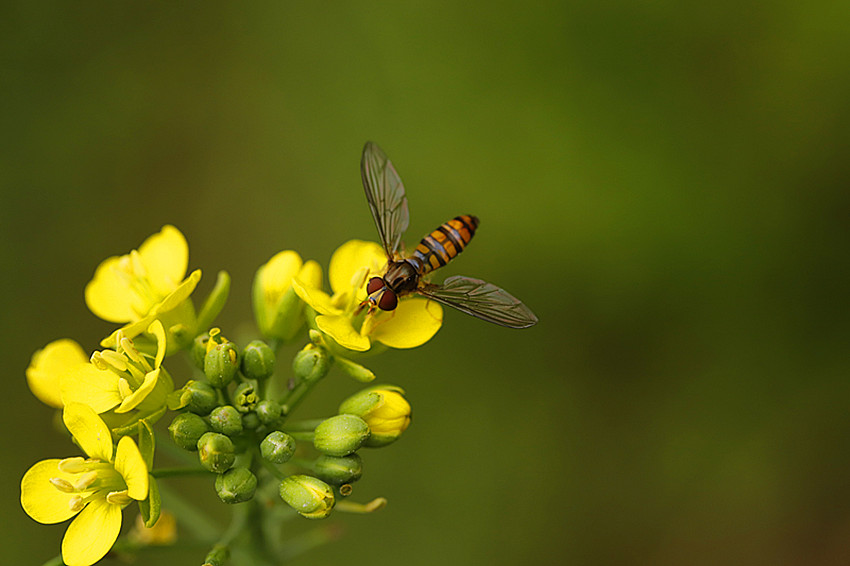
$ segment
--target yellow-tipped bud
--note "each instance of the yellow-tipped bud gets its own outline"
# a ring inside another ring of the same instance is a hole
[[[375,447],[382,447],[394,442],[409,426],[411,419],[411,407],[404,396],[404,392],[400,387],[380,385],[359,392],[345,400],[340,406],[339,410],[341,414],[357,415],[367,423],[372,435],[364,442],[364,446]]]
[[[280,495],[283,500],[305,518],[318,519],[327,517],[332,511],[335,501],[333,490],[328,484],[317,478],[305,475],[295,475],[285,478],[280,484]]]
[[[304,324],[304,304],[298,297],[292,287],[292,278],[307,278],[311,281],[317,281],[321,286],[321,268],[315,261],[304,262],[296,252],[287,250],[278,253],[256,271],[252,293],[255,316],[258,325],[264,336],[284,341],[290,341]]]

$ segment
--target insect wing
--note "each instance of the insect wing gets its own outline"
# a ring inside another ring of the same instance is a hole
[[[454,276],[446,279],[442,285],[432,285],[428,284],[417,290],[420,294],[439,302],[486,321],[510,328],[526,328],[536,324],[538,320],[534,313],[519,300],[500,287],[484,281],[462,276]]]
[[[394,259],[400,243],[402,235],[409,223],[409,212],[403,184],[392,164],[382,150],[372,142],[367,142],[364,146],[361,163],[361,175],[367,199],[384,249],[390,259]]]

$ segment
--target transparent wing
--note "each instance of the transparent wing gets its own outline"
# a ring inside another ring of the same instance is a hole
[[[446,279],[442,285],[427,284],[416,291],[420,294],[439,302],[486,321],[510,328],[526,328],[536,324],[538,320],[534,313],[519,300],[503,289],[484,281],[462,276],[454,276]]]
[[[409,222],[409,212],[403,184],[392,164],[382,150],[372,142],[367,142],[364,146],[361,163],[361,175],[367,199],[383,246],[389,258],[393,259],[401,241],[401,237]]]

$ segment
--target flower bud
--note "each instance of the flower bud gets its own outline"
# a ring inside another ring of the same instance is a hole
[[[235,436],[241,433],[243,429],[242,417],[238,411],[232,406],[226,405],[217,407],[211,412],[209,417],[210,421],[210,425],[213,431],[229,436]]]
[[[276,358],[273,350],[265,342],[258,340],[254,340],[245,347],[242,352],[242,361],[241,365],[243,375],[249,379],[262,380],[271,376],[274,371]]]
[[[235,376],[239,366],[239,358],[238,351],[232,342],[225,342],[216,345],[207,352],[204,361],[204,373],[208,381],[215,387],[221,388],[227,386]]]
[[[263,424],[272,425],[280,418],[282,412],[282,408],[280,404],[272,400],[263,400],[257,404],[254,410],[255,413]]]
[[[304,475],[295,475],[285,478],[280,484],[280,495],[283,500],[305,518],[318,519],[327,517],[332,511],[335,501],[333,491],[329,485],[315,477]]]
[[[235,408],[240,412],[245,413],[252,412],[260,400],[260,396],[257,391],[258,387],[256,381],[252,380],[248,380],[239,384],[235,389],[232,396]]]
[[[375,447],[382,447],[394,442],[409,426],[411,419],[411,407],[403,395],[403,389],[393,386],[376,386],[357,393],[342,402],[338,411],[342,414],[350,414],[359,416],[367,423],[372,435],[364,442],[364,446]]]
[[[198,450],[198,442],[201,437],[209,431],[209,427],[203,419],[196,414],[188,412],[177,415],[168,428],[171,438],[177,446],[189,451],[194,451]]]
[[[203,371],[205,357],[207,353],[207,345],[210,339],[209,333],[205,332],[199,335],[194,338],[190,351],[191,360],[194,366]]]
[[[344,456],[354,452],[369,438],[370,431],[366,422],[356,415],[340,414],[325,420],[316,427],[313,440],[315,448],[324,454],[332,456]]]
[[[235,450],[232,441],[226,436],[222,434],[213,432],[207,432],[201,436],[197,445],[199,452],[199,457],[201,465],[206,469],[213,472],[222,473],[228,470],[233,464],[235,460]]]
[[[210,384],[205,381],[201,381],[189,380],[182,389],[173,393],[170,397],[172,397],[176,394],[179,400],[175,407],[169,404],[170,408],[175,409],[184,407],[193,413],[203,416],[209,414],[210,411],[218,405],[218,399],[216,391]]]
[[[359,455],[355,454],[350,454],[343,457],[339,457],[324,455],[320,456],[315,462],[313,468],[316,474],[323,480],[333,485],[340,485],[354,482],[360,478],[362,474],[362,461]]]
[[[284,251],[275,255],[264,265],[259,268],[255,276],[252,292],[255,317],[263,335],[285,341],[290,341],[304,324],[304,306],[292,287],[292,279],[296,277],[305,278],[312,283],[318,278],[317,286],[321,286],[321,268],[314,260],[303,263],[301,258],[295,251]]]
[[[296,379],[309,382],[316,381],[324,377],[328,372],[330,368],[330,360],[326,351],[311,344],[309,344],[297,353],[293,361],[293,369]]]
[[[294,455],[296,447],[296,442],[294,438],[284,432],[278,431],[273,431],[264,438],[260,445],[261,454],[264,459],[272,463],[281,464],[286,462]]]
[[[221,501],[230,504],[240,503],[251,499],[256,491],[257,485],[257,478],[248,468],[242,467],[238,467],[229,470],[221,474],[216,478],[215,485],[215,489]]]
[[[243,430],[255,430],[260,427],[261,423],[257,415],[253,412],[243,413],[242,418]]]

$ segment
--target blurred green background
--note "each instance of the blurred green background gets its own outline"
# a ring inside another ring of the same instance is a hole
[[[57,554],[64,526],[39,526],[19,507],[19,480],[40,459],[77,454],[51,427],[51,413],[28,392],[23,375],[32,352],[55,338],[71,336],[91,350],[112,327],[86,311],[82,291],[101,259],[128,251],[167,222],[179,226],[190,242],[190,268],[203,268],[202,296],[222,268],[233,275],[232,298],[218,322],[232,335],[251,336],[249,292],[254,270],[280,249],[293,249],[325,265],[336,246],[352,238],[376,238],[357,171],[361,148],[368,138],[382,144],[405,180],[411,209],[408,245],[456,213],[475,213],[483,222],[471,248],[443,272],[484,278],[508,288],[536,311],[542,322],[530,331],[510,331],[449,311],[436,339],[414,351],[394,351],[369,361],[380,380],[404,386],[414,406],[414,423],[399,444],[366,454],[364,478],[354,490],[360,501],[386,495],[390,506],[373,516],[334,516],[344,537],[299,559],[294,564],[695,564],[845,565],[850,559],[850,380],[848,306],[850,11],[846,2],[580,2],[105,3],[15,2],[3,4],[0,40],[0,260],[3,265],[2,347],[8,388],[2,399],[3,563],[36,565]],[[327,411],[358,386],[334,372],[307,410]],[[203,549],[149,554],[137,563],[199,564]],[[216,497],[204,483],[201,498]]]

